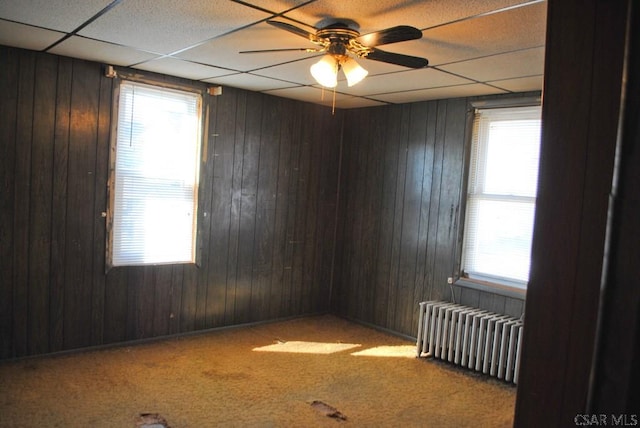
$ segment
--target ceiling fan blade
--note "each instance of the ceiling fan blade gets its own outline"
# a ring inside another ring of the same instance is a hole
[[[303,52],[312,53],[316,52],[320,52],[323,51],[319,49],[305,48],[285,48],[281,49],[273,49],[255,50],[241,51],[238,53],[243,54],[263,53],[276,52],[296,51]]]
[[[418,57],[401,54],[393,53],[376,49],[366,55],[365,58],[369,59],[398,65],[411,68],[422,68],[427,67],[429,63],[427,59],[425,58]]]
[[[371,33],[358,37],[356,40],[365,46],[371,47],[410,40],[420,39],[422,37],[422,33],[419,29],[409,26],[403,25],[401,26],[397,26]]]
[[[284,22],[272,20],[265,21],[269,24],[302,37],[314,43],[321,43],[322,41],[314,34],[293,25]]]

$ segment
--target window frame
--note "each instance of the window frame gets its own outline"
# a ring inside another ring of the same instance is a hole
[[[107,207],[104,213],[106,230],[105,257],[105,272],[109,272],[112,268],[140,266],[147,266],[189,264],[200,265],[201,227],[201,212],[200,201],[202,165],[206,160],[208,138],[205,131],[208,127],[209,105],[207,86],[184,84],[177,81],[160,80],[143,74],[133,73],[124,69],[119,69],[114,73],[106,76],[114,79],[112,99],[110,136],[109,147],[109,170],[107,184]],[[118,134],[121,86],[125,82],[150,86],[159,89],[188,92],[199,96],[199,121],[196,168],[195,174],[197,178],[195,191],[193,239],[194,255],[192,261],[181,261],[161,263],[157,262],[113,265],[113,234],[115,195],[117,142]]]
[[[541,107],[541,95],[530,93],[517,98],[507,98],[476,100],[469,102],[467,111],[466,136],[463,182],[460,198],[460,213],[459,224],[463,225],[458,230],[458,241],[456,255],[455,280],[449,282],[460,287],[478,290],[513,298],[524,299],[526,295],[528,283],[523,285],[516,282],[478,275],[472,278],[468,277],[463,270],[464,244],[466,228],[469,181],[471,173],[471,160],[473,148],[475,110],[526,107]]]

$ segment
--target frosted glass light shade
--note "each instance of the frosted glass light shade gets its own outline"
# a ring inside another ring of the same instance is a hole
[[[368,75],[368,71],[361,67],[356,61],[349,57],[342,65],[343,70],[347,79],[348,86],[350,87],[358,83],[364,79]]]
[[[310,71],[315,80],[322,86],[332,88],[337,85],[338,62],[332,55],[324,55],[320,61],[311,66]]]

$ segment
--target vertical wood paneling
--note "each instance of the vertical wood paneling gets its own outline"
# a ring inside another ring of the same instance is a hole
[[[69,151],[69,138],[70,132],[72,72],[73,68],[72,60],[68,58],[59,58],[57,80],[55,139],[53,145],[52,210],[51,265],[50,290],[49,294],[50,302],[50,339],[50,351],[59,351],[63,349],[64,341],[64,327],[65,275],[66,236],[67,190]]]
[[[52,154],[55,124],[55,109],[57,62],[55,57],[36,57],[36,67],[39,78],[35,80],[34,117],[38,119],[38,126],[33,128],[33,137],[31,151],[31,173],[29,241],[29,255],[28,262],[30,269],[29,280],[28,327],[29,331],[28,354],[46,353],[49,348],[48,338],[49,322],[49,297],[51,224],[53,160]]]
[[[107,189],[110,143],[110,138],[113,91],[113,80],[102,76],[100,83],[97,137],[95,148],[94,185],[94,193],[95,197],[93,211],[93,244],[92,255],[93,259],[92,310],[92,345],[98,345],[104,343],[105,298],[106,294],[105,259],[106,231],[105,222],[106,218],[101,215],[106,212],[108,207]]]
[[[35,69],[35,57],[25,52],[21,52],[19,63],[19,72],[17,108],[17,124],[15,144],[14,205],[13,228],[14,232],[13,272],[13,331],[14,353],[18,356],[26,355],[28,351],[28,320],[29,240],[30,191],[32,134]]]
[[[380,196],[379,222],[378,243],[377,275],[375,281],[376,287],[372,323],[379,325],[387,325],[387,307],[389,298],[392,270],[393,228],[396,209],[395,202],[396,180],[398,171],[400,156],[397,146],[398,142],[396,136],[397,130],[400,126],[402,109],[398,106],[394,106],[383,112],[383,116],[388,118],[387,122],[383,121],[385,130],[383,136],[385,142],[383,155],[384,166],[381,172]]]
[[[81,61],[75,61],[73,67],[73,76],[71,92],[71,104],[68,169],[65,261],[64,348],[75,348],[91,342],[92,281],[93,267],[93,223],[96,219],[93,212],[95,196],[94,179],[96,160],[96,147],[101,67],[97,64]]]
[[[417,320],[417,303],[429,299],[451,300],[452,294],[446,278],[453,277],[459,255],[459,232],[468,135],[468,99],[454,99],[345,111],[345,122],[350,124],[344,132],[343,167],[339,216],[340,224],[332,304],[332,311],[408,335],[415,335]],[[521,312],[523,301],[463,288],[455,298],[467,304],[501,312]]]
[[[118,82],[104,77],[100,64],[0,46],[4,71],[0,76],[4,96],[0,100],[2,149],[0,179],[1,270],[0,359],[193,331],[200,329],[326,311],[335,241],[333,234],[338,182],[339,146],[343,114],[331,115],[329,108],[228,88],[218,97],[204,97],[209,109],[208,152],[200,171],[199,265],[115,267],[105,273],[105,221],[101,213],[107,210],[107,188],[114,91]],[[161,82],[191,84],[186,80],[150,74]]]
[[[15,196],[14,182],[15,178],[17,102],[18,94],[19,56],[17,51],[0,46],[0,60],[3,64],[4,71],[0,79],[0,91],[3,95],[0,105],[0,144],[2,144],[2,156],[0,156],[0,311],[2,315],[0,321],[0,358],[8,358],[14,356],[13,331],[13,320],[14,316],[13,301],[14,278],[13,271]]]
[[[233,137],[231,116],[224,113],[228,108],[227,97],[213,97],[209,103],[210,112],[209,121],[210,125],[209,134],[209,154],[206,160],[213,172],[211,187],[211,208],[207,214],[209,222],[217,226],[210,228],[209,243],[209,257],[207,263],[209,270],[206,311],[207,319],[206,326],[215,326],[224,324],[228,272],[228,253],[230,214],[229,207],[231,199],[231,183],[233,168]],[[236,100],[233,95],[228,100]]]
[[[404,229],[404,204],[407,174],[411,166],[408,156],[409,150],[409,121],[411,105],[403,105],[398,131],[398,134],[392,137],[397,141],[398,159],[398,173],[395,178],[395,183],[394,204],[392,245],[391,264],[391,273],[389,281],[389,299],[387,307],[387,320],[385,325],[395,329],[396,323],[396,310],[399,299],[401,301],[403,297],[399,292],[401,277],[403,275],[401,261],[403,242],[404,237],[402,233]]]
[[[293,125],[292,115],[280,112],[279,118],[278,147],[277,174],[275,186],[275,204],[274,247],[271,261],[272,265],[272,270],[269,287],[269,318],[276,318],[281,316],[285,313],[283,307],[283,299],[286,299],[290,291],[289,283],[285,281],[285,272],[287,268],[285,256],[288,247],[287,226],[287,217],[289,205],[289,181],[292,173],[291,156],[293,141],[292,129]],[[284,109],[283,100],[277,100],[280,109]]]
[[[224,97],[216,97],[211,103],[215,103],[210,112],[211,135],[207,163],[212,164],[213,172],[212,195],[212,206],[209,214],[211,222],[217,226],[210,229],[210,250],[208,264],[210,269],[207,307],[208,325],[224,325],[228,288],[233,278],[229,268],[229,250],[231,218],[232,185],[234,166],[234,131],[236,95],[227,91]]]
[[[538,192],[532,249],[531,277],[527,293],[527,322],[533,327],[524,329],[523,354],[516,405],[515,426],[566,426],[573,423],[576,414],[591,413],[587,402],[592,396],[593,358],[599,329],[597,319],[601,306],[603,261],[609,220],[609,202],[619,134],[621,94],[625,61],[629,11],[633,2],[591,1],[549,2],[547,20],[548,43],[545,53],[545,91],[542,109],[542,127]],[[577,7],[581,8],[581,14],[574,14]]]

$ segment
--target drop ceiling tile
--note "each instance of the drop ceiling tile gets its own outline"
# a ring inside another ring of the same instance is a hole
[[[167,0],[133,0],[120,3],[110,11],[80,31],[80,35],[149,51],[166,54],[187,48],[238,28],[268,18],[270,14],[227,0],[193,0],[188,2]]]
[[[466,79],[459,77],[431,68],[411,70],[401,72],[374,76],[367,76],[364,80],[350,88],[346,86],[346,82],[339,82],[344,84],[343,92],[353,95],[363,96],[394,92],[424,89],[438,87],[460,85],[474,83]]]
[[[301,85],[311,85],[316,83],[310,72],[311,65],[318,61],[318,57],[316,56],[302,60],[278,65],[254,71],[252,74],[263,76],[290,82]]]
[[[324,105],[331,106],[333,101],[333,91],[329,90],[322,90],[322,89],[310,86],[306,86],[304,87],[300,87],[280,89],[269,91],[265,91],[267,94],[309,102]],[[340,108],[340,102],[353,97],[339,93],[335,94],[336,107]]]
[[[172,58],[165,57],[140,64],[135,66],[135,68],[164,74],[196,80],[207,79],[219,76],[230,74],[230,71],[204,65],[193,63]]]
[[[360,97],[351,97],[345,98],[340,100],[339,105],[336,107],[343,109],[359,108],[368,107],[373,107],[378,106],[387,105],[387,103],[371,99]]]
[[[378,95],[373,98],[390,103],[407,103],[428,100],[455,98],[474,96],[508,93],[505,91],[482,84],[470,84],[468,85],[463,85],[447,87],[401,92]]]
[[[440,66],[439,68],[446,71],[481,82],[501,80],[539,75],[543,74],[544,70],[544,48],[534,48],[520,51],[491,56],[483,58]]]
[[[313,54],[298,51],[253,53],[239,54],[240,51],[292,48],[315,48],[316,46],[307,40],[273,26],[266,23],[261,23],[223,36],[177,54],[177,57],[211,65],[243,71],[248,71],[268,66],[287,62],[308,57]]]
[[[526,2],[526,0],[462,0],[428,1],[378,0],[374,2],[369,0],[320,0],[294,10],[284,15],[313,26],[330,17],[342,17],[354,20],[359,24],[361,34],[372,32],[399,25],[409,25],[421,29],[511,6]]]
[[[492,55],[498,53],[544,46],[546,34],[546,3],[536,3],[530,5],[455,23],[423,31],[423,38],[413,43],[406,42],[402,44],[391,45],[394,51],[417,56],[426,56],[432,66]]]
[[[279,13],[298,7],[303,4],[308,2],[310,0],[249,0],[247,1],[245,0],[246,3],[268,10],[275,13]]]
[[[0,20],[0,44],[21,48],[35,50],[42,50],[64,37],[64,33],[57,32],[7,21]]]
[[[52,48],[49,52],[55,54],[85,59],[115,65],[127,66],[149,60],[155,57],[155,55],[130,48],[99,41],[76,36],[73,36]]]
[[[58,0],[2,0],[0,3],[0,17],[10,20],[55,30],[66,32],[71,32],[77,28],[113,1],[111,0],[84,0],[80,1]]]
[[[542,90],[543,84],[543,75],[536,75],[538,76],[533,76],[521,78],[517,78],[505,80],[494,81],[488,82],[492,85],[505,89],[512,92],[524,92]]]
[[[225,86],[240,88],[255,91],[264,91],[292,87],[291,83],[269,78],[243,73],[236,74],[206,79],[203,81],[210,83]]]

